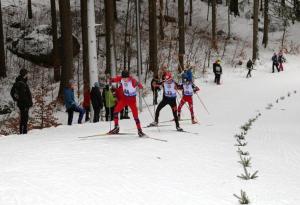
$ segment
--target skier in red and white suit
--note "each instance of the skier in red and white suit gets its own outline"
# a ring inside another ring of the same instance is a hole
[[[113,78],[111,78],[111,82],[114,83],[119,83],[120,85],[120,91],[122,88],[123,92],[123,96],[122,94],[118,99],[117,104],[114,110],[114,120],[115,128],[110,131],[109,134],[118,134],[119,132],[119,120],[118,115],[120,111],[124,109],[125,106],[129,106],[132,112],[134,120],[135,120],[137,129],[138,129],[138,134],[141,138],[145,135],[142,131],[140,121],[138,115],[138,110],[136,104],[137,87],[141,89],[143,88],[143,86],[133,78],[129,76],[129,72],[127,70],[123,70],[121,75]]]
[[[178,118],[180,121],[180,117],[182,106],[187,102],[189,106],[189,108],[191,115],[192,124],[196,124],[197,122],[195,119],[194,115],[193,106],[193,96],[194,92],[196,92],[200,90],[197,86],[194,85],[192,81],[188,81],[188,79],[187,78],[183,78],[183,84],[179,85],[178,84],[178,89],[181,90],[182,90],[183,95],[178,107]]]

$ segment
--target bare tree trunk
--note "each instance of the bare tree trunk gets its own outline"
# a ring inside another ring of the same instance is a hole
[[[113,2],[113,8],[114,12],[113,10],[114,14],[114,19],[117,23],[118,20],[118,18],[117,7],[116,0],[112,0]],[[130,1],[131,0],[129,0],[129,1]]]
[[[192,26],[192,22],[193,8],[193,0],[190,0],[189,4],[190,8],[190,13],[189,26]]]
[[[158,76],[157,54],[157,31],[156,12],[156,0],[148,0],[149,6],[149,66],[151,71],[152,71],[154,76]]]
[[[259,0],[254,0],[253,11],[253,50],[252,59],[254,63],[257,60],[258,56],[258,22],[259,6]]]
[[[181,72],[184,68],[184,64],[185,46],[185,27],[184,5],[184,0],[178,0],[178,19],[179,37],[179,55],[178,53],[179,59],[179,66],[178,71]]]
[[[112,31],[113,25],[112,27],[113,19],[113,1],[111,0],[104,0],[105,6],[105,18],[106,38],[106,69],[105,73],[110,74],[111,74],[111,69],[112,64],[111,60],[112,55],[111,54]],[[115,69],[114,67],[113,69]]]
[[[80,0],[81,10],[81,20],[82,38],[83,57],[83,76],[84,86],[84,90],[88,89],[90,87],[89,68],[89,59],[88,34],[88,17],[87,0]]]
[[[126,58],[128,49],[127,49],[129,45],[128,44],[128,37],[127,39],[128,33],[128,26],[129,14],[130,10],[129,12],[130,6],[130,0],[128,0],[127,3],[127,9],[125,23],[125,29],[124,42],[124,46],[123,61],[124,66],[122,67],[126,68],[126,61],[127,63]]]
[[[28,0],[27,4],[28,14],[28,18],[31,19],[33,18],[32,9],[32,4],[31,0]]]
[[[217,16],[216,11],[217,13],[216,8],[216,0],[212,0],[212,47],[213,49],[217,49],[217,45],[216,32],[216,14]]]
[[[68,84],[69,80],[73,78],[73,44],[72,27],[72,23],[70,5],[70,0],[59,0],[59,6],[61,23],[62,43],[62,51],[61,49],[62,55],[61,53],[62,59],[62,66],[61,79],[59,93],[58,99],[63,99],[63,90]]]
[[[0,1],[0,78],[4,78],[7,77],[6,70],[5,54],[4,41],[3,28],[2,13],[2,9],[1,0]]]
[[[262,43],[266,49],[268,42],[269,26],[269,10],[268,12],[269,6],[269,0],[264,0],[264,24],[263,39]]]
[[[164,4],[163,0],[159,0],[160,4],[160,11],[159,9],[160,13],[160,27],[159,32],[160,30],[159,34],[160,32],[160,39],[163,40],[164,40],[165,36],[164,31],[164,13],[163,15],[164,8]]]
[[[230,8],[228,4],[228,33],[227,37],[230,38],[231,38],[231,19],[230,16],[231,18],[230,13]]]
[[[57,25],[56,8],[56,4],[55,0],[50,0],[51,6],[51,11],[52,29],[52,35],[53,51],[52,55],[54,71],[54,78],[55,82],[58,82],[60,79],[60,70],[59,59],[60,59],[58,46],[58,42]]]

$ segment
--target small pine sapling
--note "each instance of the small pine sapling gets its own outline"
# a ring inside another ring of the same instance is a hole
[[[235,140],[237,140],[237,144],[234,145],[237,146],[246,146],[247,144],[247,142],[242,142],[241,140],[237,139]]]
[[[237,177],[242,179],[245,180],[256,179],[258,176],[257,177],[258,171],[255,171],[253,174],[249,173],[246,167],[243,167],[244,171],[244,173],[241,173],[243,174],[237,176]]]
[[[245,156],[249,156],[250,155],[249,152],[245,151],[242,151],[240,148],[240,146],[237,151],[238,154]]]
[[[243,167],[251,167],[251,157],[242,157],[242,155],[240,155],[240,159],[242,160],[238,161]]]
[[[249,196],[247,196],[245,191],[241,190],[241,192],[240,196],[239,196],[235,194],[232,195],[238,199],[240,204],[249,204],[250,202],[249,198],[247,197]]]

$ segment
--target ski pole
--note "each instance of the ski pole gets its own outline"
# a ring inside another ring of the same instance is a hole
[[[143,99],[146,106],[148,110],[148,111],[150,114],[154,122],[155,120],[152,114],[149,106],[146,101],[144,97],[142,95],[142,99]],[[159,133],[160,131],[159,127],[156,127],[158,131]]]
[[[207,108],[202,100],[198,94],[197,92],[196,95],[198,98],[200,102],[203,106],[207,113],[210,114]]]

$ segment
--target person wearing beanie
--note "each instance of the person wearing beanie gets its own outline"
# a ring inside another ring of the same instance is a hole
[[[214,82],[219,85],[220,85],[220,82],[222,73],[221,60],[218,59],[214,64],[213,62],[213,71],[215,75],[215,79]]]
[[[278,57],[276,53],[277,52],[275,52],[272,57],[271,60],[272,58],[272,73],[276,72],[275,71],[275,66],[276,68],[276,69],[279,73],[280,71],[280,70],[278,66]]]
[[[118,115],[121,110],[126,106],[129,106],[132,112],[138,131],[139,138],[140,137],[146,136],[145,135],[142,130],[140,122],[138,115],[138,111],[136,103],[137,87],[141,89],[143,88],[143,86],[133,78],[130,76],[128,71],[127,70],[123,70],[121,74],[121,76],[117,76],[113,78],[111,78],[111,82],[120,84],[120,88],[123,90],[123,94],[124,96],[118,101],[114,111],[114,121],[115,127],[108,133],[111,134],[118,134],[119,132],[119,122]]]
[[[74,94],[75,82],[74,80],[69,80],[69,82],[68,86],[64,88],[64,103],[66,107],[66,111],[68,112],[68,125],[72,125],[73,120],[73,116],[74,112],[78,112],[79,113],[78,124],[80,124],[82,123],[82,119],[85,113],[85,112],[84,108],[83,108],[76,103]]]
[[[28,79],[28,71],[25,69],[20,69],[20,74],[16,79],[15,83],[14,83],[10,93],[13,100],[17,102],[17,105],[20,110],[20,120],[19,133],[22,134],[27,134],[28,130],[29,110],[33,105],[32,96],[30,89],[27,83]]]
[[[99,82],[95,82],[94,85],[91,90],[90,95],[92,106],[94,111],[94,115],[93,122],[99,122],[100,114],[100,112],[103,107],[103,101],[101,93],[100,88]]]

